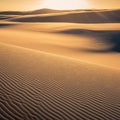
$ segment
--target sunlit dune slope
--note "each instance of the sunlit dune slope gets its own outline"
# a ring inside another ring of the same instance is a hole
[[[91,24],[87,25],[85,24],[55,23],[35,23],[37,24],[31,23],[22,23],[22,24],[5,22],[0,24],[1,27],[0,32],[1,39],[0,42],[6,43],[7,44],[11,44],[23,47],[37,50],[64,56],[66,56],[96,64],[103,65],[111,67],[120,68],[120,42],[119,38],[120,32],[120,25],[118,24]]]
[[[84,62],[74,59],[57,55],[54,55],[50,53],[41,52],[36,50],[28,49],[22,47],[14,46],[7,44],[0,44],[0,95],[0,101],[1,99],[0,106],[0,113],[1,111],[0,117],[4,119],[59,119],[57,120],[64,119],[108,119],[112,119],[119,120],[120,116],[119,105],[120,107],[120,93],[119,95],[120,87],[119,89],[120,83],[120,71],[116,69],[113,69]]]

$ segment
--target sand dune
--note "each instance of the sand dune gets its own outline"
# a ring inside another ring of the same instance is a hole
[[[27,48],[34,49],[47,52],[65,56],[71,57],[92,63],[100,64],[102,65],[114,67],[119,68],[120,66],[119,59],[120,61],[119,48],[119,35],[120,25],[118,24],[103,24],[97,25],[99,24],[94,24],[89,25],[81,24],[52,23],[43,23],[45,24],[39,23],[35,23],[37,24],[31,23],[32,24],[26,23],[19,24],[15,23],[4,23],[2,26],[1,31],[0,29],[1,42],[15,45]],[[75,31],[75,35],[73,30],[77,29],[77,32]]]
[[[66,57],[40,52],[33,50],[10,45],[0,44],[0,75],[1,85],[0,89],[1,95],[1,105],[0,110],[2,114],[1,118],[14,119],[46,119],[114,119],[119,120],[120,116],[119,106],[120,104],[119,98],[120,72],[117,70],[95,65],[82,62],[75,59],[71,59]]]
[[[107,11],[105,9],[101,10],[102,9],[92,9],[94,10],[90,9],[87,9],[83,10],[83,9],[69,10],[57,10],[53,9],[43,8],[44,9],[40,9],[31,11],[20,11],[22,12],[18,11],[1,11],[0,14],[3,15],[24,15],[35,14],[39,14],[52,13],[57,13],[61,12],[59,13],[66,12],[75,12],[79,11],[77,12],[86,11]]]
[[[85,12],[77,11],[78,12],[74,11],[65,13],[67,12],[65,12],[57,14],[55,13],[49,14],[45,16],[40,14],[40,15],[23,16],[21,17],[11,19],[11,21],[24,22],[63,22],[78,23],[119,23],[120,21],[120,16],[119,18],[120,10],[113,10],[115,11],[111,10],[113,11],[91,11],[87,12],[89,11]]]
[[[89,10],[57,10],[45,8],[42,9],[30,11],[20,11],[22,12],[16,11],[4,11],[0,12],[0,15],[8,15],[6,16],[10,15],[8,16],[15,15],[31,15],[44,14],[57,13],[61,13],[68,12],[66,13],[71,12],[81,12],[85,11],[83,12],[88,11],[92,11],[91,9]],[[103,10],[92,10],[94,11],[101,11]]]
[[[11,21],[22,22],[60,22],[81,23],[120,23],[120,19],[119,14],[120,14],[120,10],[88,10],[60,10],[44,9],[39,9],[41,10],[29,11],[24,12],[12,11],[6,11],[0,12],[0,19],[6,19]]]
[[[120,56],[120,30],[119,17],[117,11],[110,11],[106,10],[102,11],[74,11],[50,11],[44,8],[41,15],[41,10],[36,11],[32,11],[34,15],[29,14],[25,15],[21,14],[17,15],[4,15],[0,19],[0,119],[11,120],[45,120],[64,120],[62,119],[69,120],[120,120]],[[89,16],[92,20],[86,18],[88,17],[83,17],[86,23],[95,23],[93,24],[85,24],[75,23],[78,21],[82,23],[83,19],[78,19],[85,15]],[[98,25],[98,14],[106,16],[100,18],[99,22],[103,22]],[[75,17],[69,21],[68,19],[70,16]],[[40,23],[41,20],[45,20],[44,23]],[[6,17],[11,16],[10,19]],[[73,23],[67,23],[65,22],[72,22]],[[90,17],[93,14],[93,18]]]

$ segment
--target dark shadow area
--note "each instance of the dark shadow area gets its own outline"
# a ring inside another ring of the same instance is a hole
[[[13,17],[5,16],[0,16],[0,20],[3,20],[8,19]]]
[[[11,19],[11,21],[22,22],[62,22],[77,23],[88,23],[86,24],[93,23],[120,23],[120,10],[115,10],[111,11],[99,11],[95,12],[97,11],[82,12],[74,13],[62,14],[56,15],[58,14],[52,14],[45,16],[40,16],[42,15],[35,16],[35,15],[31,17],[32,16],[27,16],[19,18],[13,19]]]
[[[69,29],[71,30],[59,31],[58,33],[66,34],[75,35],[79,36],[80,35],[92,37],[96,38],[96,41],[94,42],[106,44],[109,44],[113,47],[106,49],[96,50],[90,49],[86,49],[86,51],[93,52],[100,52],[98,53],[103,52],[120,52],[120,30],[106,30],[108,31],[104,30],[99,30],[101,31],[97,30],[93,30],[79,29]],[[99,39],[100,38],[102,39]]]
[[[24,12],[14,11],[2,11],[4,12],[0,12],[0,15],[24,15],[25,13]]]
[[[17,24],[11,24],[3,23],[1,24],[0,22],[0,28],[13,26]]]

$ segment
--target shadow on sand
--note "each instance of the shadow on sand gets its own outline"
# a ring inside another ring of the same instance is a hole
[[[0,20],[3,20],[11,18],[12,17],[6,16],[0,16]]]
[[[8,27],[16,25],[16,24],[4,23],[0,23],[0,28]]]
[[[77,35],[77,36],[81,35],[86,36],[97,38],[102,38],[100,39],[96,39],[97,44],[98,43],[109,44],[113,47],[111,47],[107,49],[94,50],[92,49],[83,49],[86,51],[93,52],[97,52],[99,53],[104,52],[102,53],[109,52],[120,52],[120,30],[99,30],[101,31],[97,30],[93,30],[81,29],[71,29],[69,30],[59,31],[59,33],[66,34]]]

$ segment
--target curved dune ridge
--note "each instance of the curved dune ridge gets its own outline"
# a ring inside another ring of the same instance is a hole
[[[112,23],[108,24],[83,24],[63,23],[25,23],[1,22],[0,27],[0,42],[4,42],[3,43],[15,45],[23,47],[37,50],[55,54],[70,57],[81,60],[91,62],[89,63],[94,63],[103,65],[111,67],[120,68],[120,54],[119,56],[120,48],[120,42],[119,38],[120,34],[120,25],[119,23],[115,24]]]
[[[101,119],[108,120],[106,119],[115,120],[120,120],[120,92],[119,94],[120,88],[120,70],[105,67],[87,63],[80,61],[79,60],[43,52],[22,47],[15,46],[7,44],[0,43],[0,118],[5,119],[13,120],[14,119],[18,120],[25,119],[54,119],[58,120],[65,119],[96,119],[103,120]]]

